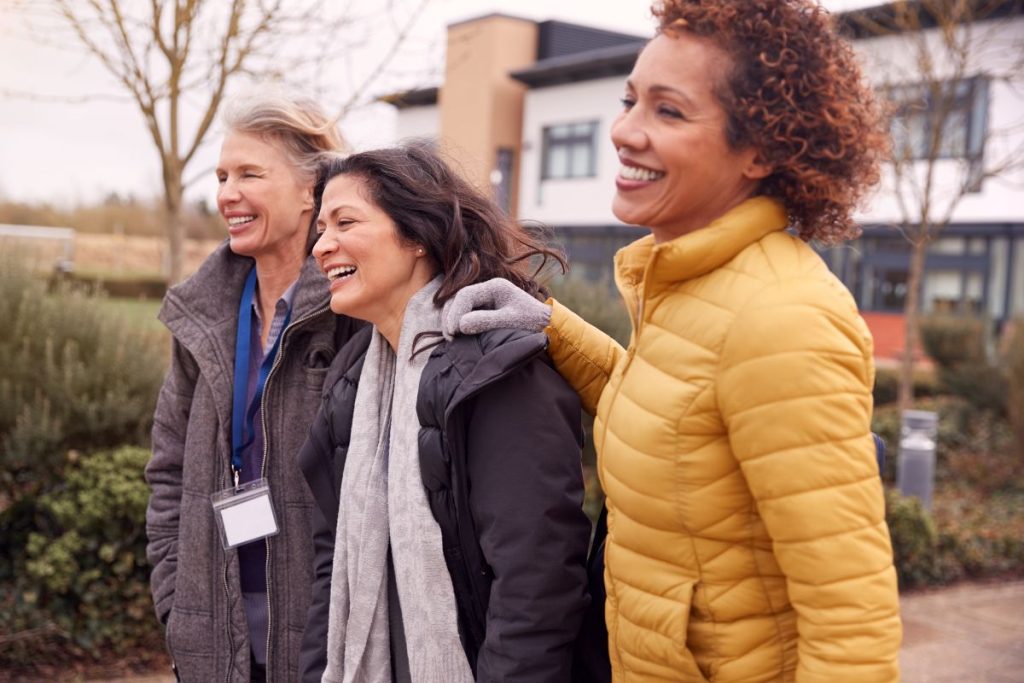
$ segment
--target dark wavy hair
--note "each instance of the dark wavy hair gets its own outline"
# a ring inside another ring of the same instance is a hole
[[[726,137],[733,149],[755,148],[773,173],[761,182],[759,193],[780,199],[786,207],[790,221],[801,238],[829,244],[857,237],[861,232],[850,215],[869,190],[878,183],[880,164],[890,150],[883,115],[849,44],[837,34],[831,16],[813,0],[659,0],[651,8],[659,23],[659,33],[686,32],[713,40],[732,58],[732,69],[715,93],[727,114]]]
[[[401,242],[422,247],[440,269],[444,281],[433,299],[440,306],[466,286],[498,277],[506,279],[540,300],[547,297],[547,291],[539,279],[551,266],[566,270],[564,254],[547,244],[544,227],[538,224],[522,225],[510,217],[492,200],[456,173],[427,142],[414,142],[402,146],[374,150],[345,156],[331,155],[322,160],[314,190],[314,222],[319,213],[325,187],[330,180],[341,175],[357,177],[365,183],[371,201],[388,215],[395,224]]]

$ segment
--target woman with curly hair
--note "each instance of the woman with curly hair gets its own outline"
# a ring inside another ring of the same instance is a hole
[[[896,681],[901,632],[895,571],[870,427],[873,379],[872,340],[848,292],[805,241],[832,243],[857,236],[851,211],[877,178],[886,143],[880,115],[849,46],[836,35],[829,16],[812,0],[663,0],[652,7],[660,29],[635,62],[611,136],[620,160],[613,211],[624,222],[649,228],[651,234],[621,250],[615,257],[615,277],[634,324],[627,350],[556,302],[541,305],[496,281],[461,293],[445,314],[448,332],[474,333],[489,326],[493,311],[470,308],[519,308],[546,324],[550,356],[596,417],[594,435],[609,516],[605,552],[606,616],[614,681]]]

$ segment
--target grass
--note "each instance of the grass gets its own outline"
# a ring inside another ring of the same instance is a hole
[[[113,315],[123,316],[134,324],[154,332],[165,333],[167,328],[156,318],[161,302],[156,300],[116,298],[102,298],[101,305]]]

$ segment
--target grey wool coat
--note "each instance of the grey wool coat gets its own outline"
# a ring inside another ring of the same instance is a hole
[[[225,242],[207,259],[196,274],[167,293],[159,317],[173,334],[171,365],[159,395],[152,434],[153,455],[145,473],[152,492],[147,512],[148,558],[152,566],[151,587],[156,614],[166,626],[167,645],[181,680],[192,682],[248,682],[250,678],[249,633],[241,594],[237,551],[222,549],[209,496],[231,486],[231,418],[234,353],[239,302],[245,278],[255,262],[232,253]],[[362,324],[330,312],[327,281],[310,256],[301,271],[290,322],[266,385],[264,398],[265,476],[269,480],[280,533],[266,540],[269,623],[267,665],[268,680],[281,683],[297,679],[298,653],[310,599],[313,561],[311,523],[312,499],[295,460],[319,405],[322,384],[335,353]]]

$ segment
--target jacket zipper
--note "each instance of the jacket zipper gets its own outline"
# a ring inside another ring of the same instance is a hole
[[[231,635],[231,621],[230,616],[225,622],[225,629],[230,652],[231,656],[228,660],[225,679],[226,683],[230,683],[231,679],[231,674],[234,667],[234,648],[233,639]],[[223,582],[227,604],[230,605],[230,593],[228,581],[228,564],[225,560],[223,576]]]
[[[229,651],[231,655],[228,659],[226,670],[225,679],[225,683],[231,683],[231,676],[234,666],[234,659],[235,653],[233,639],[231,632],[231,620],[229,611],[228,617],[225,621],[225,632]],[[225,550],[225,558],[222,577],[226,604],[230,610],[231,598],[228,579],[228,567],[227,554]],[[234,484],[233,477],[229,475],[229,486]]]
[[[282,332],[281,344],[267,377],[261,401],[261,419],[264,442],[264,449],[261,467],[261,478],[265,478],[269,451],[269,438],[266,426],[266,413],[268,390],[271,380],[280,364],[286,349],[288,333],[303,323],[328,311],[330,306],[326,306],[311,313],[292,323]],[[267,578],[266,588],[267,602],[267,625],[265,669],[267,673],[267,681],[272,680],[271,656],[272,614],[271,571],[271,541],[269,537],[265,539],[266,549],[265,574]]]

